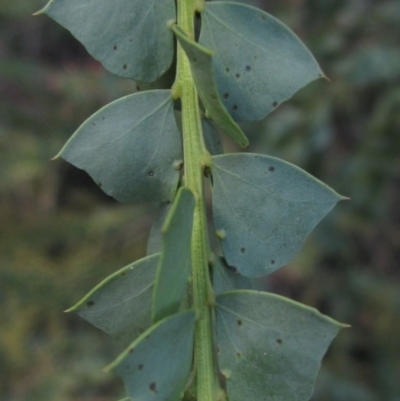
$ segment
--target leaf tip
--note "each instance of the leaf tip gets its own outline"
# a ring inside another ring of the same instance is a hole
[[[250,143],[247,137],[245,137],[245,138],[241,140],[240,145],[243,149],[244,148],[248,147]]]
[[[109,373],[113,368],[114,363],[112,363],[106,366],[102,369],[104,371],[102,372]]]
[[[63,151],[60,151],[60,152],[50,159],[50,161],[55,161],[61,158],[61,152]]]
[[[329,82],[329,83],[332,82],[331,79],[324,73],[322,71],[319,75],[319,78],[323,79]]]
[[[76,304],[65,310],[64,309],[64,313],[70,313],[76,311],[79,307],[82,301],[81,301]]]
[[[42,9],[38,11],[33,13],[32,16],[37,16],[42,15],[46,13],[45,10],[45,8]]]
[[[47,14],[47,10],[51,4],[52,2],[51,0],[46,6],[36,12],[31,15],[36,16],[37,16],[45,14]]]

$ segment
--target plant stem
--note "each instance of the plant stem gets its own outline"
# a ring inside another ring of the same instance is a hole
[[[209,251],[203,182],[203,162],[210,157],[204,144],[197,92],[191,72],[189,62],[181,46],[178,43],[178,67],[176,84],[181,97],[182,107],[182,116],[184,159],[185,186],[189,188],[194,192],[196,201],[194,216],[192,236],[192,260],[193,304],[198,316],[195,335],[195,360],[197,372],[197,401],[214,401],[215,387],[215,378],[213,358],[213,339],[212,335],[211,298],[208,268]],[[178,0],[178,24],[190,38],[194,38],[194,16],[196,1],[192,0]]]

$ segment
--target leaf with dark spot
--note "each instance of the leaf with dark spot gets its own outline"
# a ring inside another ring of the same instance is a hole
[[[104,192],[122,202],[145,202],[173,200],[179,178],[179,173],[174,166],[175,161],[182,159],[181,138],[175,119],[173,111],[173,101],[169,90],[156,90],[132,94],[115,101],[104,107],[83,123],[62,149],[57,157],[61,157],[77,167],[86,171],[97,182],[101,182]]]
[[[206,47],[213,49],[216,53],[213,62],[218,89],[220,93],[229,92],[231,97],[222,99],[227,110],[233,110],[232,115],[236,121],[253,120],[260,120],[272,111],[278,104],[288,99],[301,88],[310,82],[323,76],[322,72],[316,61],[310,52],[291,30],[272,16],[257,9],[246,5],[230,2],[217,1],[205,3],[205,8],[202,14],[202,24],[199,42]],[[228,70],[238,71],[233,77]],[[240,71],[247,72],[240,77]],[[239,107],[233,108],[233,103]]]
[[[347,327],[321,314],[316,310],[282,297],[270,293],[240,290],[218,295],[216,299],[216,313],[217,339],[219,346],[218,361],[222,372],[229,372],[226,384],[229,401],[257,400],[298,401],[305,401],[310,398],[315,380],[322,358],[331,342],[341,327]],[[275,394],[271,398],[268,394]]]
[[[86,320],[95,326],[109,334],[125,346],[132,342],[132,340],[145,331],[151,324],[151,309],[152,291],[156,273],[156,269],[159,259],[159,253],[137,261],[127,266],[108,277],[90,292],[77,304],[67,311],[73,311]]]
[[[213,179],[213,188],[212,199],[214,222],[216,230],[224,230],[226,236],[221,239],[222,250],[228,265],[237,267],[239,274],[250,277],[259,277],[271,273],[289,262],[296,254],[309,234],[322,218],[343,198],[326,185],[299,168],[282,160],[267,156],[242,153],[225,155],[213,156],[211,168]]]
[[[149,390],[151,393],[151,401],[178,400],[186,385],[190,374],[192,364],[195,321],[195,313],[191,311],[186,311],[161,320],[144,333],[127,348],[107,369],[112,369],[123,378],[129,397],[135,400],[149,400]],[[130,354],[129,350],[134,347],[136,352]]]
[[[174,47],[173,36],[166,22],[176,18],[175,2],[170,0],[145,1],[141,0],[121,0],[117,1],[103,0],[50,0],[44,9],[38,13],[45,13],[69,30],[86,48],[91,55],[101,62],[106,69],[120,76],[148,82],[152,82],[167,71],[173,60],[174,54]],[[129,59],[129,67],[125,63]]]

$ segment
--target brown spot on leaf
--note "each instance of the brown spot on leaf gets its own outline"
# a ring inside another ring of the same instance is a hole
[[[86,305],[89,307],[91,307],[95,305],[95,302],[93,301],[89,301],[89,303],[88,301]]]
[[[149,388],[152,392],[157,393],[157,387],[156,382],[152,382],[149,386]]]
[[[243,323],[242,320],[238,319],[237,322],[238,326],[242,326]]]

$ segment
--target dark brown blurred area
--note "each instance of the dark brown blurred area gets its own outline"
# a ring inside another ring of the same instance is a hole
[[[115,99],[134,91],[135,84],[107,73],[69,33],[45,16],[33,17],[32,13],[45,6],[45,0],[2,0],[0,11],[0,400],[8,401],[113,401],[123,397],[122,383],[101,370],[118,352],[108,337],[77,317],[62,313],[106,276],[143,255],[155,205],[122,205],[103,194],[86,174],[62,161],[50,161],[77,127],[97,109]],[[310,48],[331,81],[314,82],[261,122],[242,124],[251,141],[249,151],[272,154],[300,166],[352,200],[340,204],[317,228],[302,251],[290,265],[261,281],[257,285],[316,307],[337,320],[351,324],[352,328],[342,331],[327,354],[314,396],[313,401],[400,401],[400,393],[400,94],[400,2],[396,0],[254,0],[247,3],[262,7],[289,25]],[[225,150],[234,150],[232,143],[226,141]]]

